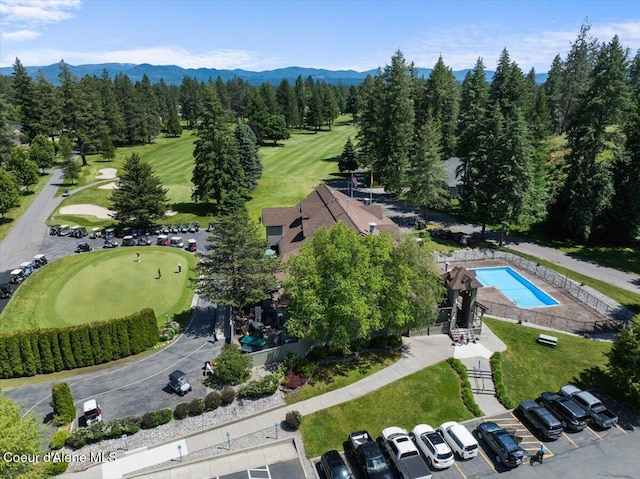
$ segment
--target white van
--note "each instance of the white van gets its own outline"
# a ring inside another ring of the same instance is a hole
[[[438,429],[438,431],[445,440],[455,454],[460,459],[470,459],[474,457],[478,454],[479,446],[477,441],[468,429],[462,425],[454,421],[450,421],[442,424]]]

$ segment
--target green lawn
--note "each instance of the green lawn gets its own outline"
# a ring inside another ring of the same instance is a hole
[[[316,412],[303,418],[301,428],[307,457],[316,457],[330,449],[343,450],[342,443],[348,439],[348,434],[357,430],[366,429],[373,435],[378,436],[383,428],[394,425],[410,430],[419,423],[426,423],[436,427],[448,420],[462,421],[473,418],[460,399],[460,381],[457,375],[446,362],[441,362],[397,381],[355,400]]]
[[[330,363],[319,366],[315,369],[312,379],[303,388],[296,392],[285,396],[286,404],[292,404],[301,401],[341,388],[358,381],[396,362],[401,356],[399,352],[390,352],[388,353],[362,353],[357,359],[348,362]]]
[[[581,372],[597,365],[604,366],[607,360],[604,354],[611,349],[611,342],[595,341],[556,332],[551,333],[558,338],[558,345],[554,348],[538,344],[536,340],[541,330],[485,317],[485,322],[491,329],[507,346],[507,350],[503,353],[502,365],[505,385],[509,396],[517,403],[524,400],[535,399],[542,391],[556,391],[566,383],[576,383]]]
[[[154,308],[159,324],[165,323],[165,315],[172,316],[189,309],[193,293],[193,287],[190,279],[193,275],[196,262],[195,256],[179,249],[153,246],[142,248],[122,248],[72,255],[54,262],[38,270],[17,289],[8,305],[0,315],[0,331],[35,328],[60,327],[124,316],[148,307]],[[135,251],[141,252],[141,263],[136,262]],[[177,262],[183,266],[181,275],[177,273]],[[158,267],[162,272],[162,277],[156,280]]]

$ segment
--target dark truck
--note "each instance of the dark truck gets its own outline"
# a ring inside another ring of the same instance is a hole
[[[374,440],[368,431],[358,431],[349,434],[349,443],[360,466],[365,473],[368,479],[393,479],[392,473],[386,460],[378,444]]]
[[[383,444],[395,466],[403,479],[431,479],[431,474],[429,469],[419,452],[416,446],[408,435],[406,431],[398,427],[388,427],[383,430],[381,434],[383,440]]]
[[[618,421],[618,416],[606,408],[599,399],[587,391],[583,391],[572,385],[565,385],[560,389],[559,394],[568,398],[575,402],[587,415],[587,419],[589,423],[594,424],[601,428],[606,429],[615,426]]]

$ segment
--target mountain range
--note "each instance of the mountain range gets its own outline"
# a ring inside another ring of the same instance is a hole
[[[102,64],[69,65],[70,69],[79,78],[89,75],[102,76],[105,69],[112,78],[119,73],[126,73],[132,82],[140,81],[145,73],[153,84],[163,79],[169,85],[180,85],[184,77],[188,76],[204,82],[210,79],[215,80],[219,75],[224,82],[235,77],[242,79],[253,85],[257,85],[267,82],[277,85],[284,79],[288,80],[292,85],[300,74],[304,80],[310,75],[314,80],[324,81],[333,85],[341,84],[346,85],[358,84],[364,80],[367,75],[376,75],[377,69],[360,72],[352,70],[333,70],[299,67],[289,67],[257,72],[239,69],[230,70],[209,68],[187,69],[174,65],[129,64],[118,63],[106,63]],[[58,84],[59,63],[46,66],[35,66],[25,67],[33,78],[40,69],[51,84]],[[461,83],[465,76],[470,69],[453,71],[454,77]],[[428,78],[433,69],[427,68],[416,68],[418,75]],[[540,84],[546,82],[547,73],[537,73],[535,83]],[[11,75],[14,67],[2,67],[0,71],[0,75]],[[491,81],[495,72],[486,70],[487,81]]]

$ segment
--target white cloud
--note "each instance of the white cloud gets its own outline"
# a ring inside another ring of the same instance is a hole
[[[46,25],[72,19],[75,15],[75,11],[81,7],[81,0],[2,0],[2,5],[0,9],[0,26],[2,39],[6,41],[23,41],[38,37],[43,29],[46,29]],[[27,36],[26,31],[32,32]]]

